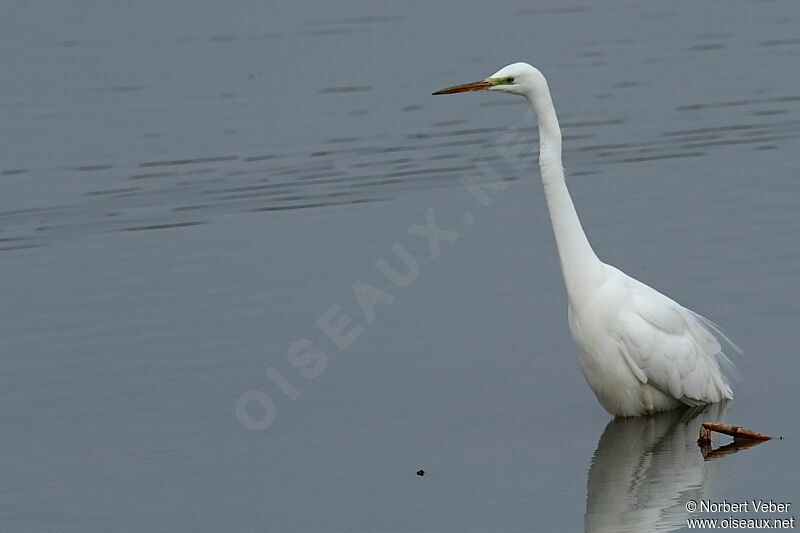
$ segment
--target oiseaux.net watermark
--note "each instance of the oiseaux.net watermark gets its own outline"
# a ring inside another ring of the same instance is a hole
[[[712,500],[688,500],[684,506],[689,513],[710,513],[721,516],[709,517],[695,516],[687,518],[686,524],[689,529],[717,529],[721,530],[738,529],[796,529],[796,517],[790,514],[792,502],[758,499],[744,501]]]
[[[389,254],[374,261],[374,266],[387,280],[389,287],[378,287],[360,280],[352,282],[352,294],[360,312],[360,316],[351,315],[339,302],[334,302],[318,315],[309,329],[317,336],[322,335],[322,344],[308,338],[301,338],[289,343],[283,367],[289,366],[291,371],[281,370],[277,364],[266,367],[265,375],[273,390],[271,394],[261,389],[249,390],[241,394],[235,401],[235,416],[244,427],[251,430],[265,430],[273,424],[278,415],[278,405],[273,398],[275,389],[290,402],[300,397],[297,381],[318,379],[329,365],[328,351],[332,349],[342,353],[347,352],[378,318],[379,307],[392,304],[403,290],[413,285],[423,272],[424,261],[438,261],[442,255],[442,245],[455,242],[477,219],[474,210],[490,207],[498,195],[506,192],[511,182],[503,179],[494,167],[483,161],[475,164],[475,173],[460,178],[458,190],[473,200],[460,217],[461,226],[443,227],[437,220],[435,210],[429,206],[420,217],[406,228],[404,239],[426,239],[428,251],[427,257],[416,258],[399,239],[388,246]],[[523,156],[532,146],[522,128],[514,128],[500,135],[493,143],[494,149],[502,156],[498,162],[508,164],[518,173],[529,170],[533,160]],[[528,110],[523,116],[523,122],[531,123],[536,117]]]

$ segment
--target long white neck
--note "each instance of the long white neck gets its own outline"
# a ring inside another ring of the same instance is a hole
[[[537,118],[540,144],[539,165],[548,209],[555,236],[562,272],[569,297],[573,303],[587,295],[589,291],[603,277],[603,265],[594,252],[584,232],[566,185],[562,161],[562,137],[554,105],[546,82],[543,77],[526,96],[533,107]]]

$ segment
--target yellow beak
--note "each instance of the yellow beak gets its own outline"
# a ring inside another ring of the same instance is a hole
[[[485,78],[484,80],[448,87],[431,94],[435,95],[452,94],[457,93],[477,91],[484,91],[496,84]]]

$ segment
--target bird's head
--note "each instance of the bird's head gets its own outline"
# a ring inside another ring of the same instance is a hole
[[[464,92],[483,91],[500,91],[525,96],[529,96],[535,93],[537,88],[542,86],[546,87],[545,78],[539,70],[529,64],[520,62],[511,64],[504,67],[489,77],[479,81],[449,87],[432,93],[434,95],[451,94]]]

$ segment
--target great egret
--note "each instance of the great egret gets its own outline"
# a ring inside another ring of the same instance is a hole
[[[503,68],[488,78],[475,82],[454,86],[432,93],[436,95],[476,91],[501,91],[526,97],[537,117],[539,136],[539,167],[569,301],[568,312],[569,329],[576,346],[581,369],[589,385],[604,408],[615,416],[636,416],[674,409],[682,404],[696,406],[734,398],[730,385],[721,371],[721,363],[733,372],[733,365],[722,351],[718,337],[737,349],[712,323],[652,288],[599,260],[588,241],[578,217],[566,185],[562,163],[562,137],[556,113],[546,79],[539,70],[526,63],[514,63]]]

